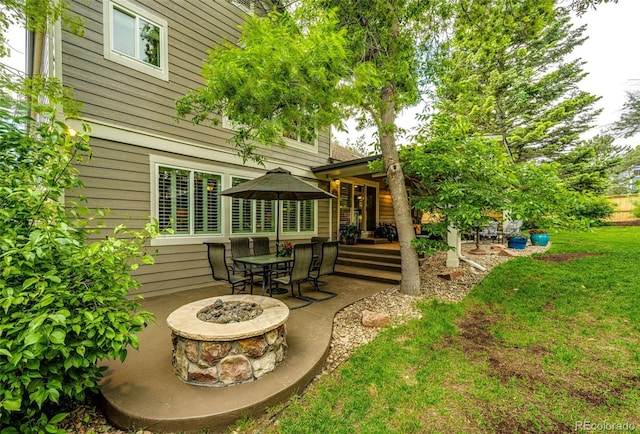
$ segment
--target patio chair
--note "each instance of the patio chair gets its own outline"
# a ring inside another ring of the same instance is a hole
[[[480,231],[480,235],[482,238],[491,239],[489,240],[496,239],[497,241],[498,235],[498,227],[499,223],[496,221],[491,221]]]
[[[253,243],[253,247],[254,255],[258,256],[262,255],[266,255],[270,254],[270,241],[268,237],[252,237]]]
[[[222,243],[212,243],[204,242],[208,247],[208,258],[214,280],[224,280],[229,282],[232,287],[232,295],[234,294],[236,289],[241,285],[243,290],[249,285],[252,294],[253,288],[252,275],[248,275],[243,272],[239,275],[237,270],[227,264],[226,259],[226,246]]]
[[[234,238],[230,238],[231,248],[231,255],[232,259],[251,256],[250,247],[250,241],[249,237],[236,237]],[[247,274],[251,274],[254,283],[261,281],[259,276],[262,276],[262,269],[256,266],[252,266],[240,263],[234,261],[233,268],[237,271],[243,271]]]
[[[523,220],[508,220],[503,223],[503,235],[507,237],[515,235],[519,233],[521,228],[523,224]]]
[[[328,294],[328,296],[321,298],[307,297],[312,299],[315,301],[322,301],[327,300],[336,296],[336,293],[319,289],[319,285],[327,283],[319,280],[320,276],[325,275],[333,274],[335,270],[335,265],[337,261],[338,253],[338,249],[339,241],[334,241],[332,242],[326,242],[322,243],[321,254],[320,259],[317,266],[313,267],[309,272],[309,276],[316,291]]]
[[[277,289],[280,284],[289,285],[291,289],[292,297],[307,302],[304,304],[289,309],[297,309],[311,304],[314,300],[308,297],[303,296],[301,292],[300,284],[305,281],[309,281],[309,273],[313,258],[313,245],[310,243],[305,243],[301,244],[296,244],[293,249],[293,260],[292,264],[288,269],[272,271],[271,283],[275,283]],[[298,295],[295,295],[294,286],[297,282],[298,290]]]
[[[317,267],[320,263],[320,258],[322,254],[322,243],[323,243],[329,240],[329,238],[327,237],[313,237],[311,238],[311,242],[313,245],[313,254],[314,262],[313,266]]]

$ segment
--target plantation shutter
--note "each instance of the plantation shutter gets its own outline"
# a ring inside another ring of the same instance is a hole
[[[253,201],[248,199],[244,199],[232,198],[232,233],[250,233],[254,232],[253,225]],[[232,178],[232,186],[236,186],[247,181],[247,179],[237,178]]]
[[[297,214],[298,202],[296,201],[286,200],[282,202],[283,206],[282,212],[283,218],[282,226],[283,232],[298,232],[297,221]]]
[[[310,231],[314,231],[314,208],[315,200],[306,200],[301,202],[300,203],[300,232]]]
[[[274,222],[275,217],[274,213],[275,201],[258,200],[260,201],[256,201],[256,221],[255,228],[256,232],[275,232]]]
[[[188,171],[178,169],[163,167],[159,167],[158,196],[158,217],[160,229],[163,230],[170,228],[177,234],[188,234],[190,230],[189,220],[190,208],[189,194],[190,190],[189,185],[189,181],[190,175]]]
[[[221,180],[220,176],[204,173],[196,172],[194,176],[194,231],[198,234],[217,234],[221,233],[220,214],[220,202]]]

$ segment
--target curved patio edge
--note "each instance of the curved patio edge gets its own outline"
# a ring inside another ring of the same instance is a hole
[[[144,429],[159,432],[182,431],[222,430],[242,417],[262,415],[266,409],[284,401],[304,389],[321,370],[329,351],[334,317],[337,312],[356,301],[388,288],[389,284],[373,282],[336,276],[327,276],[328,288],[340,295],[329,300],[315,303],[304,308],[291,311],[287,324],[288,353],[285,359],[274,371],[255,381],[223,388],[190,385],[183,382],[174,375],[171,363],[171,333],[166,323],[167,316],[178,307],[197,300],[230,293],[226,285],[181,292],[149,298],[143,302],[143,309],[154,312],[157,322],[140,334],[140,351],[130,351],[125,363],[110,361],[101,386],[101,404],[107,419],[116,427],[128,430]],[[292,306],[298,302],[287,295],[281,295],[279,299]],[[303,291],[313,295],[310,287],[303,285]]]

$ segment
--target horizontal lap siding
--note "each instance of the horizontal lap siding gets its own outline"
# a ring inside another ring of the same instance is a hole
[[[148,222],[151,210],[150,195],[150,174],[149,151],[138,147],[92,138],[93,159],[86,164],[80,165],[79,169],[85,188],[81,190],[67,193],[67,200],[77,200],[79,193],[87,198],[87,204],[90,209],[101,208],[109,208],[112,213],[102,219],[107,228],[91,238],[100,239],[113,234],[113,228],[121,223],[138,231]],[[213,283],[207,258],[205,246],[201,244],[172,246],[147,246],[146,251],[154,256],[156,263],[152,265],[142,265],[133,274],[142,285],[139,292],[147,296],[165,292],[209,285]]]
[[[226,40],[236,41],[239,35],[237,27],[241,22],[242,11],[226,1],[136,1],[140,7],[167,20],[169,28],[169,83],[105,59],[103,55],[102,1],[87,2],[73,1],[73,11],[84,19],[85,33],[82,38],[63,31],[62,58],[63,83],[73,89],[76,99],[82,103],[81,114],[87,118],[137,132],[160,136],[176,143],[171,153],[114,141],[112,137],[92,137],[91,142],[94,158],[87,164],[79,165],[80,176],[85,186],[84,190],[67,192],[67,200],[75,200],[80,195],[86,196],[89,208],[109,208],[111,212],[101,220],[108,227],[92,239],[101,239],[113,233],[113,228],[122,223],[134,229],[140,229],[148,222],[151,211],[150,172],[150,154],[215,165],[221,160],[220,151],[236,153],[228,142],[232,131],[206,123],[196,126],[189,121],[175,122],[175,101],[192,89],[202,85],[201,70],[209,48]],[[213,284],[205,248],[201,243],[175,246],[148,246],[147,251],[156,257],[156,264],[141,266],[134,274],[141,283],[140,294],[152,295]],[[259,152],[266,157],[268,164],[307,170],[313,166],[328,164],[329,136],[324,131],[319,138],[318,152],[276,147],[260,148]],[[318,236],[327,236],[329,231],[327,216],[329,201],[318,201]],[[211,156],[204,160],[189,155],[182,142],[211,148]],[[218,163],[232,171],[233,163]],[[310,236],[293,242],[309,241]],[[257,169],[256,176],[263,171]]]
[[[188,120],[176,121],[175,101],[189,91],[202,86],[201,70],[209,48],[226,40],[236,41],[239,35],[237,27],[241,22],[241,10],[227,1],[204,2],[200,1],[163,2],[147,1],[135,2],[143,8],[167,20],[169,28],[169,82],[155,78],[105,59],[103,53],[102,2],[74,2],[74,11],[85,19],[85,34],[81,38],[65,32],[63,38],[63,82],[74,90],[75,97],[84,104],[80,112],[88,118],[131,129],[217,149],[234,150],[228,141],[232,132],[219,125],[214,127],[207,121],[200,125],[194,125]],[[329,152],[328,134],[321,134],[319,152],[274,147],[260,148],[258,152],[275,164],[289,162],[310,167],[326,163]]]

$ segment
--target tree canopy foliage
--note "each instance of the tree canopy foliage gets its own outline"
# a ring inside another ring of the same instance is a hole
[[[470,121],[468,134],[476,136],[498,136],[515,161],[521,162],[543,157],[553,160],[579,142],[581,133],[589,129],[599,112],[593,107],[598,98],[579,89],[578,84],[585,75],[582,69],[583,62],[578,59],[567,60],[573,49],[584,42],[584,27],[574,29],[566,10],[556,7],[553,0],[514,2],[510,0],[495,0],[489,1],[461,0],[451,39],[444,47],[444,59],[436,70],[436,110],[468,117]]]
[[[366,0],[355,2],[348,0],[309,0],[296,5],[293,11],[271,13],[264,17],[247,18],[238,46],[230,44],[212,49],[203,71],[205,86],[190,92],[177,103],[179,117],[190,117],[197,122],[212,117],[217,121],[224,115],[237,124],[234,140],[243,158],[252,158],[256,150],[254,139],[263,144],[277,143],[279,135],[292,131],[308,133],[340,124],[345,116],[355,115],[363,126],[375,126],[391,193],[401,248],[403,272],[402,291],[416,294],[419,290],[418,257],[411,243],[414,235],[405,184],[396,146],[398,111],[419,102],[419,69],[420,50],[431,43],[451,7],[449,2],[441,0]]]

